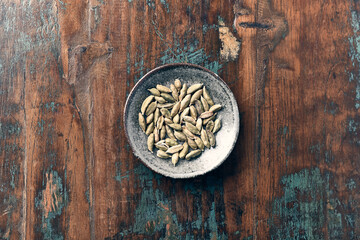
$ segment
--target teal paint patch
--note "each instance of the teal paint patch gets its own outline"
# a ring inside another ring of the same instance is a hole
[[[212,237],[219,239],[227,239],[227,235],[223,230],[225,227],[225,210],[223,206],[218,206],[215,201],[215,194],[219,194],[223,200],[223,191],[222,180],[213,176],[205,178],[203,182],[194,183],[194,181],[185,181],[184,188],[194,194],[194,204],[193,208],[196,213],[193,221],[182,224],[178,221],[176,214],[172,210],[173,205],[171,201],[172,195],[167,196],[160,188],[154,186],[156,182],[159,187],[164,177],[152,171],[142,164],[136,167],[132,170],[124,173],[120,172],[121,163],[116,163],[117,173],[115,180],[122,184],[124,179],[128,179],[130,175],[134,177],[135,181],[135,187],[141,189],[141,194],[135,199],[139,199],[138,204],[134,213],[134,224],[113,236],[105,239],[113,239],[117,237],[129,236],[132,234],[140,234],[144,235],[145,239],[152,236],[156,233],[162,233],[162,239],[178,239],[179,236],[186,233],[185,239],[195,239],[191,234],[192,229],[200,230],[204,227],[206,240]],[[202,211],[201,196],[205,190],[213,201],[209,201],[210,207],[208,215],[203,218]],[[176,191],[173,188],[170,192]]]
[[[18,152],[23,152],[24,150],[24,149],[20,147],[17,143],[11,143],[5,142],[3,146],[0,145],[0,155],[4,153],[5,151],[5,153],[10,155],[20,153]]]
[[[11,189],[15,189],[15,186],[18,181],[19,173],[19,168],[21,167],[17,166],[13,161],[10,167],[10,177],[11,175],[10,186],[13,188]]]
[[[324,159],[326,163],[330,163],[333,162],[334,158],[334,156],[332,150],[332,146],[331,142],[326,146],[322,143],[318,142],[313,144],[309,147],[309,149],[310,153],[314,155],[316,161],[318,161],[318,162]]]
[[[325,222],[324,215],[324,206],[323,202],[326,196],[326,191],[324,188],[328,187],[318,168],[310,170],[305,169],[299,172],[282,178],[281,182],[284,186],[283,189],[284,193],[282,197],[278,198],[273,201],[272,208],[273,218],[269,221],[270,229],[271,239],[324,239],[324,235],[322,231]]]
[[[165,9],[167,13],[170,13],[169,4],[165,1],[167,0],[160,0],[161,3]]]
[[[356,181],[355,183],[354,179],[349,179],[346,184],[345,184],[348,189],[350,190],[354,190],[356,187]]]
[[[357,67],[359,69],[360,65],[360,36],[359,32],[360,26],[360,18],[359,14],[356,10],[350,9],[351,11],[351,15],[350,24],[352,28],[353,32],[354,35],[348,38],[350,46],[349,56],[350,56],[352,63],[352,65]],[[359,72],[355,73],[352,73],[349,78],[349,82],[356,81],[355,96],[355,108],[358,109],[360,108],[360,70],[357,71]],[[356,77],[353,76],[356,75]]]
[[[243,240],[253,240],[253,236],[251,234],[251,236],[243,238]]]
[[[41,231],[43,235],[43,239],[59,240],[63,240],[64,236],[62,235],[58,218],[62,213],[63,208],[66,207],[68,200],[68,195],[66,189],[63,185],[62,180],[57,171],[51,170],[47,171],[43,180],[44,189],[38,196],[35,200],[35,207],[41,210],[42,214],[42,220]]]
[[[12,159],[19,157],[20,151],[18,147],[16,148],[11,148],[18,145],[14,144],[9,144],[5,142],[5,147],[1,147],[1,140],[0,142],[0,154],[1,156],[4,151],[4,157],[2,163],[2,171],[0,177],[0,182],[3,182],[1,186],[2,191],[5,192],[9,192],[10,188],[14,190],[18,183],[19,177],[20,166],[15,163],[17,162]]]
[[[137,82],[144,74],[150,70],[151,69],[145,68],[144,57],[144,52],[141,46],[138,46],[138,51],[135,53],[137,53],[135,57],[135,62],[133,66],[135,71],[134,76],[134,84],[138,83]]]
[[[270,233],[271,239],[315,239],[319,240],[326,239],[343,239],[354,235],[355,226],[353,225],[352,217],[343,210],[345,209],[350,212],[356,211],[351,201],[341,202],[334,194],[339,191],[333,191],[330,186],[336,188],[336,185],[330,183],[334,177],[329,172],[321,173],[318,167],[312,169],[304,169],[299,172],[285,176],[280,181],[283,186],[283,196],[274,199],[271,209],[272,215],[268,222],[270,227]],[[344,232],[345,227],[351,231]]]
[[[149,5],[147,6],[154,10],[156,9],[156,4],[154,0],[146,0],[146,4]]]
[[[57,65],[59,68],[59,74],[62,73],[62,68],[60,56],[61,47],[60,36],[60,28],[58,22],[58,9],[56,4],[49,0],[42,0],[36,1],[36,8],[35,8],[32,0],[25,0],[18,3],[4,3],[2,6],[2,20],[0,23],[0,27],[5,32],[1,38],[2,42],[6,42],[9,39],[14,39],[14,43],[13,50],[9,56],[0,46],[0,61],[7,69],[7,75],[2,74],[4,79],[11,78],[14,73],[21,75],[25,72],[27,62],[39,62],[43,57],[58,61]],[[19,31],[18,26],[26,26],[23,31]],[[33,50],[35,54],[29,56],[27,53]],[[43,71],[43,69],[38,69],[38,71]],[[33,73],[35,71],[29,71]]]
[[[213,30],[218,30],[218,28],[219,28],[217,24],[207,25],[209,24],[205,23],[202,28],[203,34],[206,34],[208,31]]]
[[[153,172],[142,164],[134,169],[134,174],[137,178],[138,185],[142,188],[142,192],[140,198],[138,206],[135,211],[134,215],[135,219],[135,222],[131,230],[131,232],[140,234],[144,234],[150,236],[156,232],[163,231],[167,231],[167,237],[170,239],[176,239],[176,237],[182,229],[178,222],[176,215],[171,211],[171,204],[169,200],[164,196],[163,192],[158,189],[154,189],[153,184],[154,177],[155,177]]]
[[[152,21],[156,35],[158,36],[163,44],[166,48],[166,50],[162,52],[162,56],[160,58],[160,64],[179,63],[190,63],[199,65],[203,66],[216,73],[219,73],[222,68],[222,64],[216,60],[219,59],[219,54],[218,52],[208,55],[203,48],[199,48],[199,41],[193,38],[188,40],[184,39],[184,46],[182,47],[178,38],[173,33],[173,41],[171,44],[166,40],[164,36],[161,32],[156,22]]]
[[[197,49],[194,46],[190,45],[191,46],[186,46],[185,45],[183,49],[178,48],[176,52],[175,52],[170,49],[164,50],[163,55],[160,59],[160,60],[162,64],[175,63],[190,63],[200,65],[216,73],[219,73],[222,67],[222,64],[215,60],[212,61],[210,55],[206,54],[204,49],[203,48]]]
[[[348,118],[347,121],[347,129],[349,142],[358,146],[360,146],[360,131],[359,133],[360,125],[360,120],[359,120],[356,118]]]
[[[40,106],[40,108],[43,113],[48,112],[52,111],[51,112],[53,113],[58,112],[59,105],[60,106],[62,105],[59,103],[53,102],[53,101],[51,102],[41,103]]]
[[[326,104],[325,106],[324,113],[329,113],[334,116],[339,112],[339,108],[338,104],[332,101],[331,102]]]
[[[130,53],[128,50],[127,55],[126,63],[127,67],[127,74],[130,74],[131,72],[131,60]]]
[[[69,4],[67,3],[62,2],[64,1],[59,0],[58,1],[60,5],[61,10],[66,10],[66,6]]]
[[[288,134],[289,133],[289,129],[288,126],[284,126],[282,129],[282,133],[284,135]],[[280,129],[281,129],[280,127],[279,131]],[[280,131],[280,132],[281,132],[281,131]]]
[[[199,181],[194,181],[190,180],[185,182],[183,186],[184,190],[191,193],[194,198],[194,205],[192,206],[194,214],[190,223],[191,229],[195,229],[200,230],[203,228],[205,229],[205,239],[229,239],[226,233],[221,230],[225,228],[225,211],[224,207],[221,202],[219,207],[216,203],[214,198],[215,194],[219,194],[219,195],[222,200],[224,195],[223,186],[223,179],[217,176],[209,174]],[[208,212],[208,216],[203,217],[202,212],[203,207],[204,207],[201,203],[202,195],[207,193],[208,199],[214,199],[207,204],[211,206]],[[193,239],[192,233],[187,233],[186,239]],[[218,214],[219,218],[217,221],[216,214]],[[238,221],[239,227],[242,224]]]
[[[348,122],[348,131],[350,132],[357,133],[357,128],[359,127],[359,123],[354,120],[355,119],[350,119]]]
[[[13,195],[12,194],[8,194],[2,199],[1,206],[2,204],[2,209],[4,209],[1,214],[2,219],[5,219],[6,216],[6,228],[4,229],[0,229],[0,238],[3,239],[12,239],[12,230],[13,232],[12,218],[13,210],[17,207],[18,203],[18,202],[17,198]]]
[[[14,136],[15,137],[16,137],[20,136],[21,130],[22,132],[22,127],[20,123],[17,121],[13,123],[14,122],[6,121],[0,121],[0,140],[5,140]]]
[[[331,149],[329,150],[325,150],[324,154],[325,160],[326,163],[330,163],[333,162],[334,158],[334,156]]]
[[[193,195],[200,194],[201,194],[202,191],[206,191],[213,195],[216,191],[220,191],[220,193],[223,189],[223,183],[222,178],[216,177],[213,175],[208,175],[204,180],[204,182],[188,181],[184,185],[184,190],[186,191],[190,191]]]
[[[85,196],[88,203],[89,205],[90,203],[90,197],[89,190],[88,188],[85,192]]]
[[[295,144],[293,140],[289,131],[289,127],[285,125],[286,126],[279,127],[278,131],[277,132],[278,138],[284,142],[285,156],[287,157],[291,156],[290,155],[293,151],[295,147]],[[286,157],[286,163],[287,165],[288,160]]]
[[[124,173],[121,172],[121,168],[122,162],[116,162],[115,164],[116,172],[116,176],[114,177],[116,181],[118,181],[120,183],[125,179],[127,179],[129,182],[130,173],[131,172],[127,171]]]

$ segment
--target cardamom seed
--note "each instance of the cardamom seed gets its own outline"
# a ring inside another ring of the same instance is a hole
[[[184,122],[183,121],[184,116],[187,116],[189,114],[190,110],[190,108],[188,107],[186,108],[181,112],[180,117],[180,123]]]
[[[214,127],[214,122],[211,120],[207,122],[209,123],[206,124],[206,128],[205,126],[206,131],[213,131]]]
[[[200,118],[198,118],[196,122],[196,128],[200,131],[202,127],[202,119]]]
[[[174,84],[177,90],[180,90],[181,88],[181,81],[179,79],[175,79]]]
[[[156,106],[159,108],[164,108],[168,109],[173,107],[175,103],[166,103],[162,104],[160,103]]]
[[[210,144],[209,141],[208,136],[205,129],[202,129],[201,132],[201,139],[204,145],[208,148],[210,148]]]
[[[166,146],[165,140],[162,140],[160,141],[156,143],[155,142],[155,147],[161,150],[166,151],[168,151],[166,150],[170,147],[167,145]]]
[[[194,103],[195,109],[196,109],[198,114],[201,115],[204,111],[203,107],[200,101],[198,100],[197,99]]]
[[[173,122],[178,124],[180,122],[180,118],[179,114],[176,114],[173,118]]]
[[[165,141],[165,143],[169,146],[173,146],[178,145],[178,144],[176,140],[170,138],[166,138]]]
[[[182,88],[181,88],[179,97],[179,101],[182,101],[186,94],[187,90],[187,84],[185,84],[187,83],[183,84]]]
[[[213,106],[214,104],[213,100],[212,99],[210,96],[210,95],[205,86],[203,88],[203,95],[205,99],[210,106]]]
[[[167,125],[175,130],[181,131],[182,129],[181,125],[180,124],[175,124],[175,123]]]
[[[199,137],[195,137],[195,140],[194,140],[199,149],[201,149],[203,151],[205,147],[203,142]]]
[[[209,111],[209,106],[206,100],[201,96],[200,99],[201,102],[203,107],[204,111]]]
[[[157,152],[157,156],[160,158],[166,159],[172,157],[166,153],[162,150],[158,150]]]
[[[171,154],[177,153],[178,152],[182,150],[183,149],[183,145],[179,144],[174,146],[173,146],[169,148],[166,152],[166,153]]]
[[[220,129],[222,124],[221,123],[221,119],[219,118],[215,120],[214,127],[212,130],[213,133],[215,133]]]
[[[161,140],[165,138],[166,134],[166,131],[165,126],[162,126],[161,130],[160,131],[160,138]]]
[[[161,115],[158,119],[156,126],[158,129],[161,129],[163,125],[164,121],[164,117],[162,116]]]
[[[180,102],[177,102],[174,106],[171,111],[171,117],[173,117],[179,112],[180,106]]]
[[[162,104],[166,103],[166,101],[163,97],[159,96],[155,96],[155,100],[159,103]]]
[[[154,124],[157,124],[157,122],[160,116],[160,112],[159,108],[157,108],[154,113]]]
[[[179,158],[179,153],[176,153],[172,155],[172,162],[175,167],[178,162]]]
[[[149,124],[147,128],[145,133],[147,134],[145,135],[148,135],[152,133],[154,129],[154,123],[153,122]]]
[[[153,132],[154,136],[154,141],[155,143],[159,141],[160,139],[159,132],[157,128],[155,127]]]
[[[175,140],[176,139],[173,133],[171,128],[167,125],[164,127],[166,127],[166,131],[168,136],[172,139]]]
[[[172,124],[173,124],[173,121],[169,118],[164,118],[164,120],[167,125]]]
[[[154,96],[152,95],[148,96],[143,102],[141,108],[141,113],[144,114],[146,109],[147,109],[148,105],[151,103],[154,98]]]
[[[222,105],[218,104],[213,105],[211,108],[210,106],[209,112],[216,112],[222,109]]]
[[[150,114],[148,117],[147,115],[146,122],[148,124],[153,121],[154,117],[154,113]]]
[[[192,96],[190,102],[190,104],[192,104],[196,101],[194,100],[197,100],[201,97],[203,90],[201,89],[199,90],[197,90]]]
[[[160,111],[163,116],[167,118],[171,118],[171,115],[168,109],[164,108],[161,108]]]
[[[155,88],[150,88],[152,89],[148,89],[149,92],[155,96],[160,96],[160,91],[159,90]]]
[[[187,154],[189,150],[189,146],[187,142],[184,142],[183,147],[184,148],[180,151],[179,156],[179,158],[184,159]]]
[[[207,131],[208,139],[209,137],[209,142],[212,147],[215,147],[216,141],[215,142],[215,137],[213,133],[209,131]]]
[[[172,94],[172,96],[177,102],[179,97],[176,87],[172,84],[171,83],[170,88],[172,92],[171,91]]]
[[[195,139],[195,135],[184,126],[182,128],[183,132],[187,137],[191,139]]]
[[[188,153],[185,158],[187,160],[189,160],[198,156],[202,153],[202,151],[198,149],[199,150],[194,150]]]
[[[203,112],[199,117],[203,119],[209,118],[210,117],[214,115],[215,114],[211,111],[206,111],[208,112]]]
[[[195,150],[195,149],[199,148],[198,147],[195,141],[189,138],[187,138],[187,142],[190,147]]]
[[[180,112],[184,110],[185,108],[189,106],[190,101],[191,97],[190,93],[188,96],[187,94],[181,102],[180,108]]]
[[[196,122],[193,117],[188,116],[184,116],[183,119],[185,122],[188,122],[194,125],[196,125]]]
[[[150,152],[153,152],[154,140],[154,135],[152,132],[148,137],[147,143],[148,149]]]
[[[193,105],[191,106],[190,107],[190,114],[192,118],[197,119],[197,111]]]
[[[203,125],[207,125],[208,122],[214,120],[217,114],[216,112],[214,115],[206,119],[203,119]]]
[[[153,103],[149,104],[145,112],[146,116],[150,115],[152,113],[156,110],[157,103],[155,102],[151,102]]]
[[[161,93],[161,97],[162,97],[166,100],[170,102],[175,102],[175,100],[170,94],[166,93]]]
[[[192,124],[188,122],[185,122],[185,125],[188,130],[192,133],[198,135],[200,135],[200,133],[198,129]]]
[[[171,93],[171,90],[167,87],[159,84],[156,86],[156,90],[157,88],[160,92],[167,93]]]
[[[145,133],[146,130],[146,125],[144,116],[140,113],[138,115],[139,120],[139,124],[141,128]]]
[[[174,135],[176,138],[177,139],[180,141],[186,141],[187,137],[186,136],[183,132],[178,131],[174,131]]]
[[[203,84],[201,83],[197,84],[194,84],[187,89],[187,94],[191,94],[201,88],[202,88]]]

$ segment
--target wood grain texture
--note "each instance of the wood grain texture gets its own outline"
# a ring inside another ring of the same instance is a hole
[[[354,0],[308,1],[259,0],[200,1],[150,0],[104,1],[100,0],[76,1],[25,0],[0,2],[0,239],[309,239],[360,239],[360,151],[360,3]],[[241,121],[241,131],[234,151],[222,166],[207,175],[193,179],[177,180],[167,178],[150,171],[132,153],[124,132],[122,118],[126,97],[139,79],[152,68],[173,62],[187,62],[201,65],[219,74],[233,91],[239,106]]]

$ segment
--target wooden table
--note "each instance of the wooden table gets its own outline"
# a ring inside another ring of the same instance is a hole
[[[2,0],[0,11],[0,239],[300,239],[360,239],[360,2],[353,0],[312,1],[264,0],[251,1],[129,0],[62,0],[14,1]],[[219,74],[229,86],[236,97],[241,115],[241,131],[234,151],[222,166],[205,176],[186,180],[169,179],[153,172],[134,157],[124,133],[122,117],[126,98],[135,83],[148,71],[157,66],[176,62],[187,62],[201,65]]]

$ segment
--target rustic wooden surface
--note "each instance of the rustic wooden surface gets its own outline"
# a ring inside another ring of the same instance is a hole
[[[1,0],[0,8],[0,239],[299,239],[360,239],[360,3],[354,0],[308,1],[269,0],[239,1],[117,0],[57,0]],[[173,180],[154,173],[133,156],[123,130],[122,113],[128,93],[141,76],[154,67],[173,62],[187,62],[202,65],[219,74],[228,84],[236,96],[241,114],[241,130],[235,150],[220,168],[202,177],[185,180]]]

